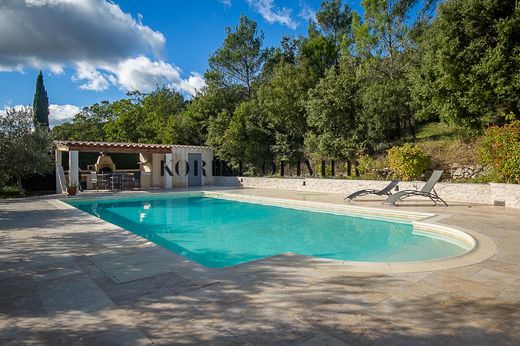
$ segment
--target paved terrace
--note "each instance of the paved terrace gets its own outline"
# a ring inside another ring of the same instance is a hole
[[[403,274],[350,273],[324,264],[319,264],[297,255],[278,256],[228,269],[208,270],[103,221],[74,209],[64,209],[54,200],[34,199],[0,203],[0,344],[213,344],[392,345],[519,345],[520,338],[520,211],[501,207],[460,205],[445,207],[429,207],[422,203],[408,202],[401,210],[424,211],[447,215],[442,223],[471,229],[486,234],[497,243],[499,250],[491,259],[475,265],[449,270]],[[341,195],[265,190],[238,190],[232,192],[343,204]],[[354,204],[372,206],[380,204],[369,201]]]

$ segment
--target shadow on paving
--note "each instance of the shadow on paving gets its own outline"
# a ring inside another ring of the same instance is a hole
[[[94,219],[79,217],[70,211],[49,208],[33,211],[0,211],[0,343],[73,344],[247,344],[372,345],[517,345],[520,334],[520,304],[501,304],[492,299],[472,299],[425,287],[412,275],[348,274],[328,277],[326,271],[318,270],[312,261],[307,262],[298,256],[253,262],[224,270],[212,270],[207,284],[198,283],[175,270],[117,284],[90,256],[100,253],[124,259],[127,254],[142,251],[142,243],[125,235],[90,227]],[[144,275],[142,264],[126,263],[128,270]]]

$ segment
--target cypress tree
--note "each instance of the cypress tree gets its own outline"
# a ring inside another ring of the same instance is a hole
[[[47,93],[44,86],[43,79],[42,71],[40,69],[37,79],[36,83],[36,87],[33,104],[34,120],[34,125],[45,126],[43,127],[49,128],[49,105]]]

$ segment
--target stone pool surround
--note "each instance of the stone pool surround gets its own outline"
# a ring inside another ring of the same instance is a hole
[[[345,193],[346,195],[364,189],[381,189],[388,185],[389,181],[352,179],[328,179],[306,178],[282,178],[260,177],[214,177],[214,185],[224,186],[263,189],[271,189],[328,193]],[[482,183],[483,184],[465,183],[446,183],[440,182],[435,185],[435,189],[442,198],[449,202],[477,203],[491,205],[500,205],[511,208],[520,208],[520,184]],[[424,181],[406,182],[399,183],[400,190],[410,189],[414,190],[419,189],[424,185]]]
[[[496,245],[492,239],[478,232],[442,225],[438,223],[444,217],[431,213],[397,210],[397,208],[385,208],[363,207],[345,203],[341,205],[309,201],[302,201],[242,194],[213,191],[201,191],[196,193],[209,197],[227,199],[235,201],[276,206],[302,210],[319,211],[352,216],[361,216],[392,221],[401,221],[411,222],[415,230],[425,233],[438,234],[445,237],[450,237],[465,244],[469,251],[457,256],[430,260],[399,262],[369,262],[338,260],[308,256],[291,253],[285,253],[239,264],[228,268],[244,266],[251,262],[269,261],[272,257],[296,256],[304,258],[318,266],[322,264],[328,266],[333,266],[342,271],[381,273],[408,273],[449,269],[475,264],[483,261],[493,256],[497,250]],[[73,208],[86,215],[92,216],[60,200],[51,201],[57,208],[64,209]],[[188,259],[182,259],[183,265],[188,269],[193,262],[193,271],[200,270],[200,265]],[[125,194],[125,198],[143,198],[142,194],[130,194]],[[165,193],[160,196],[186,194],[180,191],[172,194]],[[123,232],[129,232],[115,225],[111,225]],[[113,197],[101,197],[100,199],[113,199]],[[208,267],[209,271],[214,270]]]
[[[450,204],[450,208],[434,207],[430,203],[411,201],[394,209],[443,215],[439,223],[458,228],[462,226],[487,235],[498,244],[498,252],[488,260],[461,268],[411,273],[368,273],[339,270],[337,266],[322,262],[317,265],[311,259],[292,254],[282,255],[224,270],[208,270],[129,232],[73,208],[60,209],[50,197],[0,201],[0,344],[90,345],[95,344],[147,345],[166,344],[301,345],[517,345],[520,338],[520,217],[515,209],[466,203]],[[227,191],[234,194],[344,204],[341,194],[243,189]],[[382,208],[379,201],[359,200],[352,205]]]

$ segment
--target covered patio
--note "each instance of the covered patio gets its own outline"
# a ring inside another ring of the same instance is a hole
[[[65,193],[67,185],[80,184],[85,189],[119,190],[160,188],[169,189],[176,187],[193,187],[207,185],[213,183],[212,170],[213,153],[211,147],[201,146],[158,144],[76,141],[55,141],[56,185],[56,194]],[[118,169],[109,154],[138,154],[137,168]],[[97,160],[90,163],[84,167],[80,167],[79,153],[99,153]],[[62,153],[68,153],[68,170],[64,170]]]

